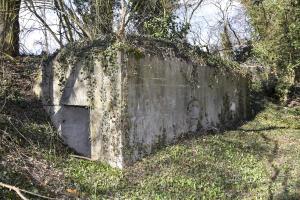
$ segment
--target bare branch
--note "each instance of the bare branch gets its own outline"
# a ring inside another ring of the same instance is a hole
[[[61,47],[63,47],[63,45],[59,39],[56,35],[55,33],[46,22],[41,16],[37,13],[36,8],[34,4],[33,0],[24,0],[25,4],[30,11],[37,17],[40,21],[48,30],[51,34],[55,40],[60,46]],[[30,5],[27,4],[29,3]]]
[[[18,196],[23,200],[29,200],[29,199],[25,197],[22,193],[26,193],[31,195],[34,196],[41,198],[46,199],[54,200],[54,198],[52,198],[41,195],[27,191],[19,188],[15,186],[10,185],[0,182],[0,186],[8,189],[11,190],[15,191]]]

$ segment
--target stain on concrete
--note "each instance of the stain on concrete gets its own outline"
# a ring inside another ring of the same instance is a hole
[[[80,154],[108,163],[113,166],[121,168],[131,164],[165,145],[173,143],[182,136],[189,134],[201,134],[200,131],[221,128],[245,119],[247,115],[248,101],[248,83],[245,77],[237,75],[225,70],[225,73],[218,73],[216,68],[195,62],[186,55],[181,55],[173,45],[162,46],[160,52],[156,54],[151,52],[148,47],[152,41],[147,41],[147,44],[139,43],[141,49],[146,49],[142,56],[136,57],[122,49],[110,54],[110,58],[106,58],[107,52],[104,47],[82,48],[83,53],[64,55],[65,59],[73,61],[67,65],[60,60],[60,52],[43,66],[42,77],[35,88],[42,98],[46,109],[50,115],[54,124],[67,144]],[[58,74],[62,66],[66,67],[64,71],[65,81],[62,88]],[[155,41],[152,46],[158,48],[159,43]],[[93,54],[93,56],[83,57],[78,56]],[[91,76],[93,80],[93,90],[91,86]],[[85,70],[88,62],[88,75]],[[84,59],[89,59],[86,63]],[[92,105],[90,96],[92,96]]]

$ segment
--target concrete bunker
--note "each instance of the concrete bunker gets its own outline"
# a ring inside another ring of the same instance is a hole
[[[184,134],[200,134],[204,130],[231,126],[236,123],[247,118],[248,110],[248,81],[246,76],[240,69],[230,66],[216,66],[207,55],[198,55],[188,46],[181,48],[169,42],[137,37],[132,37],[127,44],[107,42],[111,39],[106,38],[89,43],[79,43],[70,45],[54,55],[42,65],[42,71],[40,79],[36,85],[35,92],[40,96],[47,111],[66,144],[82,155],[106,162],[112,166],[121,168],[127,166],[163,145],[173,143]]]

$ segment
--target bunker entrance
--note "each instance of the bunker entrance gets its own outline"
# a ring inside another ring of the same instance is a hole
[[[62,118],[61,127],[62,137],[64,141],[67,145],[78,153],[87,157],[91,157],[91,149],[90,134],[89,136],[90,130],[89,131],[90,123],[90,118],[89,120],[90,114],[89,109],[85,107],[73,106],[68,106],[64,105],[62,109]]]

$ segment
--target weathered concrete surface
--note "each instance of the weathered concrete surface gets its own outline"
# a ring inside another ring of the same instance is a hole
[[[194,66],[177,58],[169,59],[162,59],[158,57],[151,56],[148,56],[138,61],[134,59],[129,59],[128,66],[136,66],[136,73],[129,73],[128,78],[128,115],[129,121],[128,144],[125,146],[128,147],[130,160],[134,160],[139,159],[142,155],[150,153],[158,146],[174,142],[178,138],[185,133],[201,134],[204,130],[235,125],[238,121],[247,117],[247,80],[240,77],[225,75],[217,75],[216,69],[204,66]]]
[[[91,129],[91,144],[92,142],[91,154],[92,158],[106,162],[114,167],[122,168],[124,166],[123,151],[123,136],[124,132],[122,129],[123,118],[121,109],[124,102],[122,102],[122,77],[120,61],[116,58],[115,64],[109,64],[103,67],[101,61],[95,61],[99,67],[95,68],[96,80],[96,86],[94,89],[94,103],[93,108],[91,111],[90,119],[91,121],[90,125]]]
[[[41,96],[46,109],[50,115],[54,124],[59,131],[66,144],[79,153],[92,158],[106,162],[113,166],[121,168],[132,163],[161,146],[175,142],[180,136],[188,134],[201,134],[204,130],[221,128],[235,125],[240,121],[246,119],[248,106],[248,82],[244,76],[226,71],[220,73],[220,69],[208,66],[203,63],[195,62],[188,58],[176,54],[177,49],[161,46],[156,48],[163,49],[168,54],[154,53],[141,43],[138,47],[140,57],[131,50],[114,50],[113,52],[106,47],[83,48],[80,53],[69,53],[66,49],[59,53],[43,65],[42,77],[36,88],[36,93]]]
[[[65,105],[84,106],[89,107],[88,94],[88,84],[86,72],[84,71],[83,66],[86,64],[81,60],[79,60],[72,65],[70,64],[62,63],[60,57],[63,52],[60,53],[60,54],[48,63],[44,63],[42,66],[42,79],[38,82],[39,86],[35,87],[35,92],[38,96],[42,96],[43,103],[46,105]]]
[[[103,63],[103,57],[100,52],[95,55],[94,51],[87,49],[80,53],[80,55],[74,55],[66,50],[60,52],[42,65],[42,74],[34,89],[36,94],[41,97],[46,111],[49,113],[54,124],[66,144],[80,154],[99,160],[106,162],[115,167],[121,168],[123,165],[122,147],[121,110],[121,66],[115,63]],[[93,54],[91,58],[84,55]],[[95,50],[103,51],[100,47]]]

